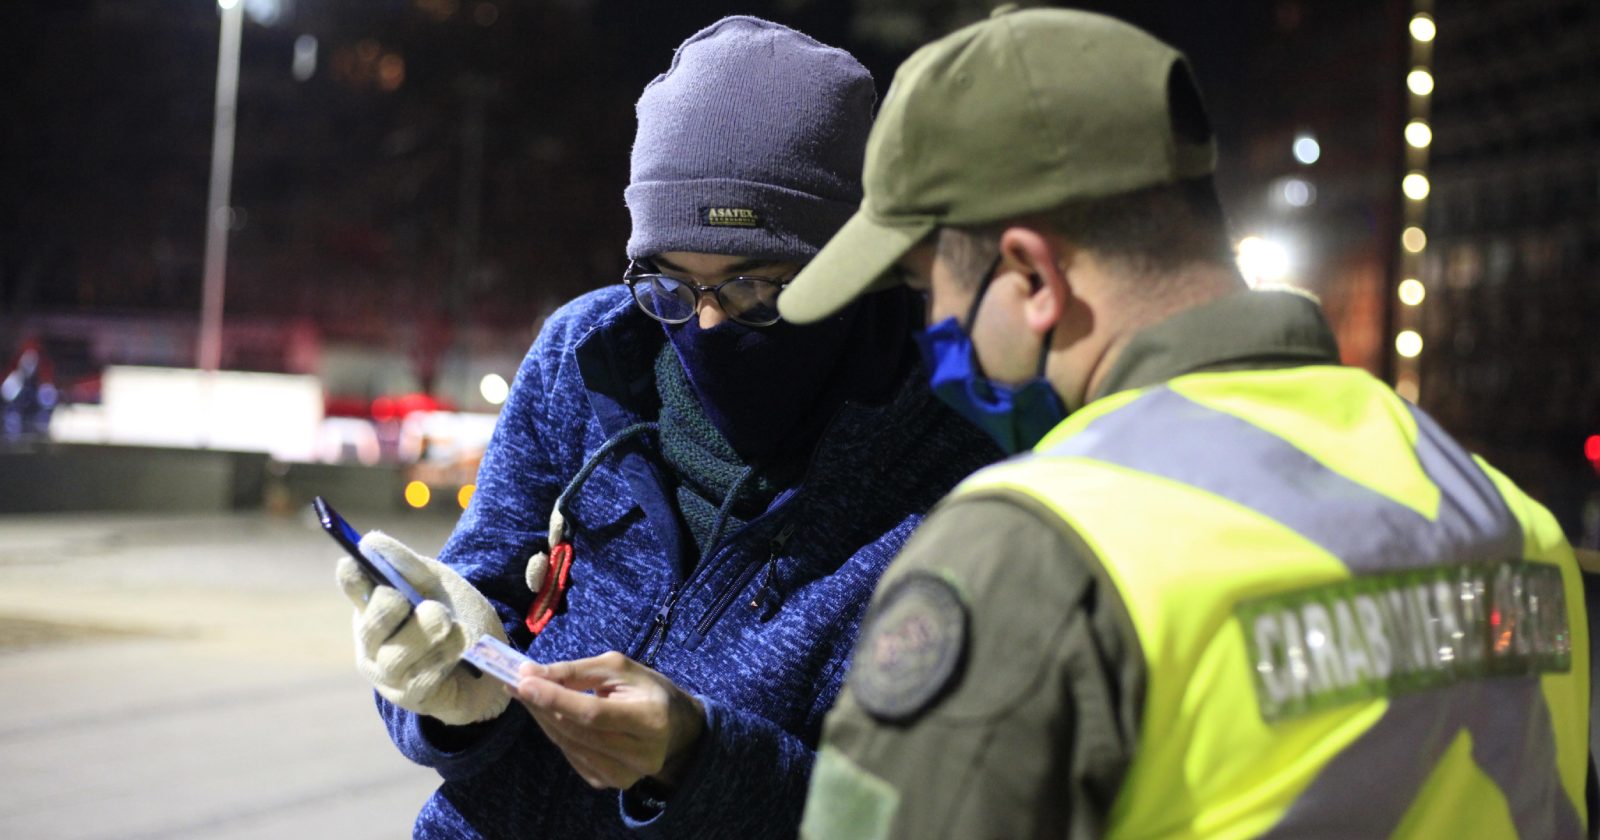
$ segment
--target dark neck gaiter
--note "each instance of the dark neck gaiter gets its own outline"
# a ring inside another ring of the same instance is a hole
[[[740,456],[706,416],[675,353],[664,345],[656,361],[657,386],[661,399],[659,430],[663,457],[677,480],[675,490],[677,505],[701,557],[713,550],[721,537],[730,534],[764,511],[774,497],[795,478],[796,466],[790,463],[770,464],[758,469]]]
[[[869,399],[881,396],[898,379],[909,343],[912,310],[903,289],[869,296],[820,323],[802,326],[784,322],[759,329],[729,321],[703,331],[696,321],[666,327],[669,341],[708,419],[745,462],[765,462],[777,455],[808,454],[825,425],[847,398]]]

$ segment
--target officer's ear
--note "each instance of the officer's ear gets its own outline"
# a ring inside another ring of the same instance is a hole
[[[1006,228],[1000,239],[1002,262],[1001,271],[1012,270],[1026,277],[1030,285],[1030,294],[1024,306],[1024,321],[1032,332],[1043,335],[1053,329],[1070,307],[1076,304],[1067,268],[1072,262],[1071,246],[1032,227],[1017,225]]]

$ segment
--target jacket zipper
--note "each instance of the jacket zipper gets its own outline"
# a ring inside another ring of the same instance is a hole
[[[673,613],[680,598],[698,582],[707,579],[724,558],[732,551],[734,544],[730,540],[724,547],[708,558],[689,580],[671,589],[666,600],[656,613],[652,621],[652,628],[642,647],[643,655],[639,660],[643,664],[653,667],[659,652],[665,641],[672,624]]]
[[[696,644],[710,629],[742,591],[762,568],[771,566],[783,550],[797,526],[796,522],[790,521],[770,540],[768,556],[764,562],[752,563],[747,566],[732,585],[717,597],[696,626],[690,644]]]
[[[653,666],[657,654],[666,634],[671,621],[671,615],[683,586],[674,585],[670,590],[667,597],[653,618],[650,631],[640,646],[636,659],[646,666]]]
[[[670,629],[673,611],[679,599],[695,582],[706,579],[718,565],[717,561],[733,549],[735,535],[730,535],[724,547],[705,562],[687,582],[671,588],[666,599],[652,620],[651,630],[639,648],[640,655],[633,657],[644,665],[652,667]],[[773,508],[747,525],[741,534],[781,508],[805,486],[816,463],[817,455],[844,410],[852,405],[847,400],[826,426],[810,456],[805,473],[795,487],[784,494]],[[702,620],[699,625],[708,628],[731,600],[761,565],[753,563],[751,568],[741,573],[738,585],[718,598],[707,618]],[[782,530],[781,535],[786,542],[794,527],[793,522]],[[705,632],[697,627],[695,642]],[[769,562],[775,558],[779,545],[769,558]]]
[[[666,599],[653,617],[651,630],[640,647],[641,655],[635,658],[643,664],[653,667],[657,656],[670,630],[676,606],[681,597],[701,581],[708,579],[734,549],[735,545],[732,539],[703,564],[689,580],[670,589]],[[750,564],[749,568],[742,571],[736,584],[717,598],[709,615],[719,614],[755,573],[761,568],[761,564]],[[696,645],[714,618],[701,620],[690,640],[690,647]],[[785,543],[794,527],[792,523],[783,529],[781,536]],[[773,557],[783,544],[774,539]]]

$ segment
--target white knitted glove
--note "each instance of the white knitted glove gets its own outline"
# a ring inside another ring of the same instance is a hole
[[[350,557],[340,557],[337,569],[338,584],[356,608],[353,621],[357,668],[382,697],[403,708],[457,726],[496,718],[510,703],[499,682],[488,676],[475,677],[457,663],[464,650],[485,633],[507,642],[503,626],[489,601],[455,571],[431,558],[423,557],[389,535],[373,530],[360,541],[359,548],[366,556],[382,556],[426,599],[414,609],[398,591],[388,586],[376,586]]]

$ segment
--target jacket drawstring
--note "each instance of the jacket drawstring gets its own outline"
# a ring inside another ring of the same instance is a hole
[[[714,553],[734,503],[742,489],[755,472],[755,466],[751,465],[746,467],[730,488],[719,508],[712,530],[705,543],[705,556],[708,557]]]
[[[541,632],[561,606],[568,583],[573,556],[563,511],[569,498],[580,491],[583,484],[605,458],[623,443],[646,432],[659,430],[657,422],[642,422],[624,428],[606,440],[584,463],[558,496],[552,508],[548,526],[547,549],[531,556],[525,568],[525,582],[535,595],[524,623],[536,635]],[[715,550],[738,496],[756,472],[756,466],[750,465],[745,468],[729,489],[720,506],[711,532],[706,542],[708,556]],[[770,584],[772,572],[769,568],[767,577]]]
[[[658,430],[656,422],[641,422],[627,427],[608,438],[584,463],[558,496],[550,513],[546,550],[531,555],[525,569],[525,582],[535,595],[524,623],[535,635],[542,631],[562,604],[572,561],[572,547],[566,532],[566,520],[563,511],[569,498],[580,490],[583,484],[605,458],[622,444],[644,433]]]

